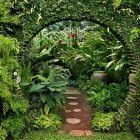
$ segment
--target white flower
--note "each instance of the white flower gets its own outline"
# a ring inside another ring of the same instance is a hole
[[[13,75],[16,76],[18,75],[17,72],[14,72]]]
[[[16,79],[17,84],[18,83],[21,82],[21,77],[18,75]]]

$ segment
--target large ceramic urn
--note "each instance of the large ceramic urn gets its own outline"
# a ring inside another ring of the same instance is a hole
[[[107,72],[103,71],[94,71],[92,75],[91,74],[91,78],[90,78],[93,83],[98,82],[96,81],[101,81],[107,83],[109,82],[109,74],[108,76]]]

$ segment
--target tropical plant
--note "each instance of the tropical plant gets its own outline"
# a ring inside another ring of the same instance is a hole
[[[21,134],[22,134],[23,130],[26,126],[26,122],[27,118],[25,116],[21,115],[12,115],[14,116],[9,116],[8,118],[3,121],[1,125],[3,126],[1,127],[5,129],[7,133],[11,134],[11,135],[14,139],[18,139]]]
[[[27,96],[28,92],[28,90],[32,81],[32,74],[33,76],[32,72],[31,63],[30,62],[26,64],[23,64],[23,67],[20,74],[21,80],[19,84],[23,93],[24,93],[24,96]]]
[[[57,25],[57,24],[54,25],[53,25],[49,28],[53,28],[52,29],[48,31],[47,29],[42,30],[33,40],[32,49],[31,47],[30,53],[31,54],[29,54],[32,59],[32,57],[35,58],[40,57],[44,55],[57,55],[57,53],[60,53],[62,49],[66,50],[67,47],[72,47],[72,41],[69,35],[70,35],[70,30],[67,28],[64,29],[59,31],[52,27],[53,26],[60,28]]]
[[[26,68],[27,69],[23,69],[23,77],[20,83],[21,88],[25,90],[23,91],[26,91],[26,97],[30,98],[30,103],[31,101],[36,102],[38,102],[38,105],[36,104],[40,109],[41,113],[47,114],[50,111],[48,110],[54,108],[57,106],[63,106],[64,104],[64,99],[63,94],[61,94],[66,88],[66,86],[68,83],[67,79],[68,81],[69,74],[68,70],[65,69],[59,66],[49,66],[48,69],[50,71],[45,72],[45,73],[44,76],[43,76],[39,75],[31,76],[30,71],[30,65],[24,68]],[[26,73],[29,73],[30,77],[27,77]],[[48,76],[46,77],[48,78],[44,77],[45,76]]]
[[[128,65],[129,63],[126,56],[125,50],[124,50],[122,45],[114,47],[115,45],[113,42],[111,46],[110,44],[110,48],[109,46],[108,49],[111,50],[111,54],[106,57],[110,58],[110,62],[108,62],[108,64],[106,66],[107,71],[109,72],[112,77],[113,80],[120,81],[124,80],[127,81],[128,73]]]
[[[90,30],[90,31],[83,30],[76,35],[79,36],[77,45],[80,46],[75,49],[76,48],[70,48],[65,51],[61,53],[60,58],[63,62],[63,63],[67,63],[67,67],[69,68],[71,72],[74,77],[78,77],[81,75],[91,75],[93,71],[98,70],[105,70],[105,67],[108,61],[108,58],[106,57],[109,53],[109,51],[107,49],[107,43],[105,39],[104,38],[105,31],[102,29],[100,29],[102,32],[102,34],[99,30],[98,32],[99,28],[100,27],[93,25],[87,30],[91,29]],[[82,35],[84,39],[80,39],[81,37]],[[81,42],[78,41],[81,40]],[[87,24],[89,24],[88,22]]]
[[[127,95],[126,89],[127,91],[127,86],[123,83],[120,84],[116,83],[112,83],[108,85],[100,81],[97,81],[99,82],[93,84],[90,80],[85,81],[87,82],[81,82],[80,87],[86,94],[87,95],[87,99],[89,102],[89,103],[91,106],[92,107],[105,112],[113,111],[117,111],[122,104]]]
[[[94,131],[103,132],[109,132],[110,130],[113,119],[113,118],[115,114],[114,112],[107,113],[97,112],[95,115],[95,116],[92,121],[92,129],[93,127]]]
[[[34,93],[40,93],[37,95],[40,95],[40,99],[43,104],[43,108],[48,105],[50,109],[51,108],[57,105],[62,106],[64,103],[64,99],[62,94],[59,93],[63,93],[63,92],[66,88],[66,86],[68,82],[66,80],[68,75],[63,71],[57,67],[52,69],[51,70],[49,74],[48,78],[42,77],[41,75],[37,75],[32,79],[36,79],[34,80],[39,82],[37,84],[33,84],[30,89],[29,92],[30,95]]]
[[[50,131],[48,132],[52,131],[56,131],[59,127],[60,129],[61,123],[61,119],[58,115],[52,114],[45,115],[41,114],[40,116],[36,117],[33,123],[33,127],[37,129],[44,129]]]

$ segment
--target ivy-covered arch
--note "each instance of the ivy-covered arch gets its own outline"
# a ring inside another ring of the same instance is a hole
[[[60,19],[50,21],[50,22],[45,24],[40,28],[36,30],[33,34],[32,38],[31,39],[34,37],[45,28],[49,27],[49,26],[59,22],[66,21],[78,22],[85,21],[91,22],[97,24],[106,29],[110,29],[108,30],[113,34],[116,39],[120,41],[123,45],[126,45],[126,43],[122,36],[115,31],[114,31],[112,27],[108,27],[105,23],[100,22],[93,17],[83,17],[75,18],[71,17],[68,17]]]
[[[29,44],[33,37],[43,29],[48,26],[57,22],[62,21],[70,20],[75,21],[80,21],[85,20],[93,22],[100,25],[105,28],[109,28],[111,32],[115,35],[116,38],[122,42],[127,49],[129,48],[130,49],[132,44],[130,42],[130,38],[131,34],[130,31],[134,28],[138,28],[138,4],[137,6],[138,1],[132,2],[134,1],[130,1],[124,0],[122,3],[118,8],[114,8],[112,4],[113,4],[113,2],[109,0],[104,1],[100,0],[80,0],[76,1],[72,0],[59,0],[55,1],[43,0],[39,1],[35,0],[37,1],[32,1],[25,4],[26,5],[25,14],[22,18],[23,18],[23,25],[22,23],[23,29],[23,43],[25,48],[27,48]],[[128,108],[127,103],[128,97],[125,102],[120,109],[117,114],[115,120],[117,120],[122,114],[126,112],[124,108]],[[132,55],[131,55],[130,59],[134,56]],[[140,62],[136,62],[137,64]],[[131,52],[135,53],[134,51]],[[136,57],[138,56],[137,54]]]
[[[128,43],[130,36],[130,30],[135,26],[137,26],[136,18],[135,16],[131,14],[131,11],[123,9],[117,9],[115,10],[112,4],[112,1],[109,0],[107,1],[96,0],[92,1],[88,0],[86,1],[82,0],[76,1],[71,0],[71,1],[67,0],[55,1],[56,2],[41,0],[43,1],[36,1],[28,3],[28,8],[26,13],[23,17],[23,29],[24,41],[27,42],[33,38],[39,31],[48,26],[58,21],[67,20],[74,20],[78,21],[83,20],[88,20],[98,24],[105,27],[109,27],[111,32],[112,32],[117,35],[118,38],[123,40]],[[125,2],[124,5],[126,4]]]

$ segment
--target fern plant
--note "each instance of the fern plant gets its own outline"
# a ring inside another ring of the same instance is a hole
[[[24,116],[22,115],[13,115],[15,116],[10,116],[2,122],[2,126],[5,130],[6,129],[7,132],[10,133],[15,140],[18,139],[23,130],[26,126],[25,122],[27,122],[24,120],[28,119]]]

